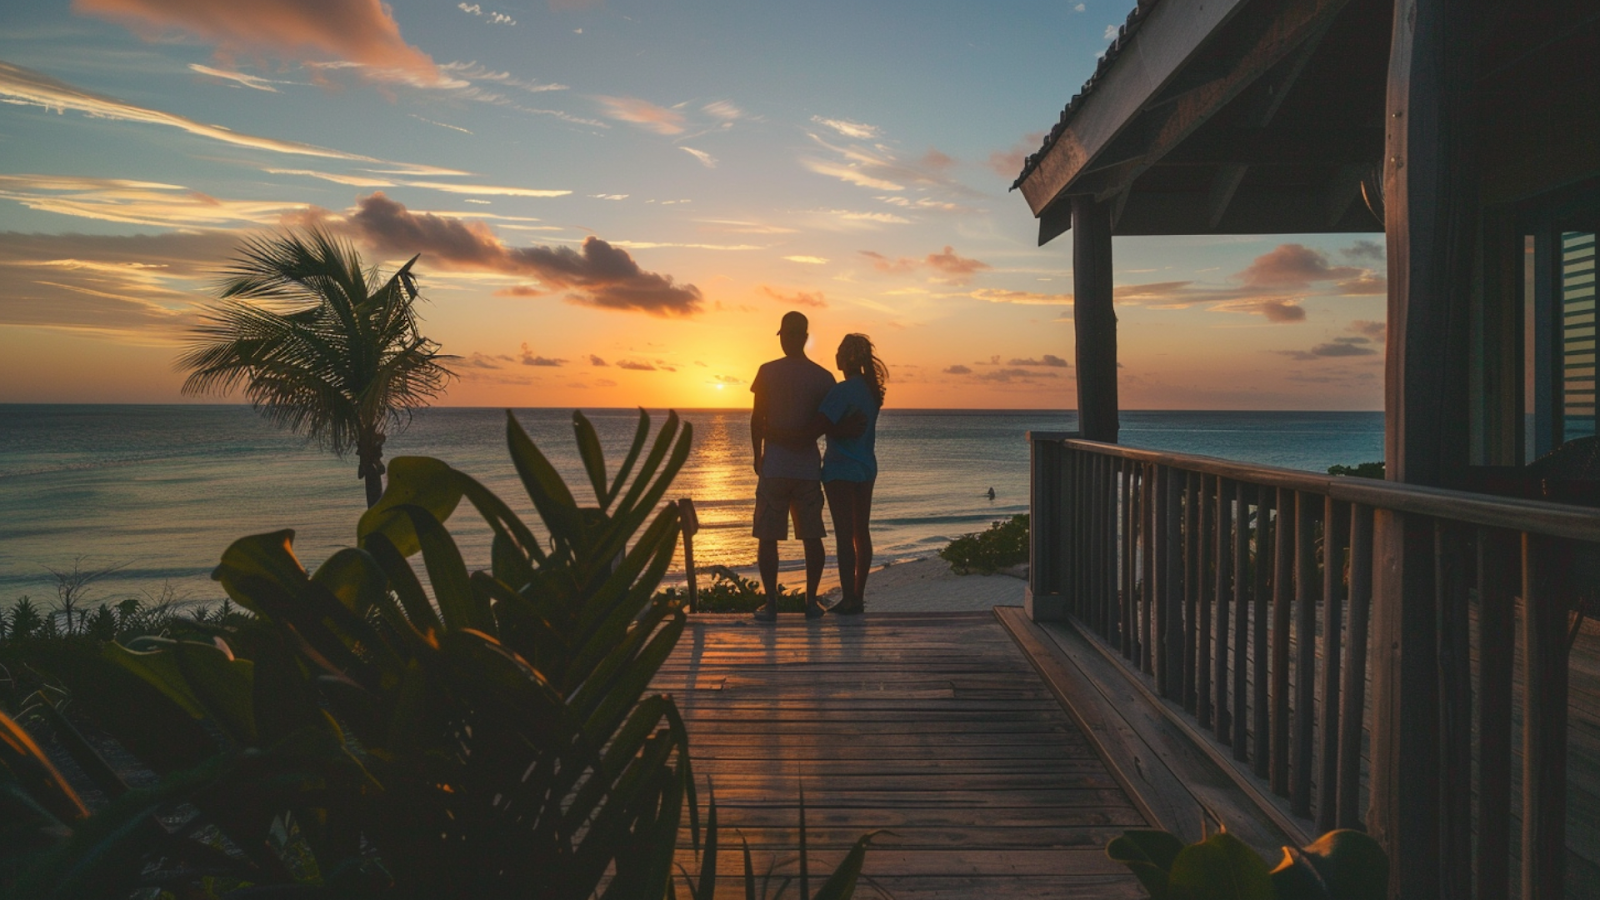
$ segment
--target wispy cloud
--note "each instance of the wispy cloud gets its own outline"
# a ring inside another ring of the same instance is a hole
[[[890,258],[875,251],[860,250],[861,255],[867,257],[878,271],[890,273],[904,273],[924,269],[934,270],[940,279],[950,284],[960,285],[968,283],[976,273],[991,269],[990,265],[979,260],[963,257],[956,253],[951,246],[946,245],[941,252],[931,253],[921,259],[904,257]]]
[[[559,358],[549,358],[534,354],[527,343],[522,343],[520,361],[522,365],[538,367],[559,367],[564,365],[568,360]]]
[[[187,67],[196,73],[210,77],[231,82],[239,86],[265,92],[278,93],[275,83],[285,83],[236,71],[218,69],[200,64],[192,63]]]
[[[426,118],[415,113],[408,113],[410,117],[416,119],[425,123],[470,135],[475,134],[471,130],[458,126]]]
[[[147,40],[159,39],[175,30],[185,32],[215,46],[220,54],[230,57],[259,57],[265,55],[298,62],[337,60],[361,64],[374,77],[431,84],[441,79],[437,68],[428,54],[405,42],[387,4],[374,0],[349,0],[317,3],[304,0],[252,0],[246,3],[215,3],[192,0],[74,0],[73,10],[122,23]]]
[[[495,11],[485,11],[479,3],[469,4],[458,1],[457,8],[464,12],[476,17],[484,18],[488,24],[513,26],[517,24],[513,18],[503,13]]]
[[[825,264],[830,260],[821,257],[804,255],[783,256],[785,260],[798,263],[812,265],[820,265]]]
[[[831,177],[859,186],[888,191],[900,191],[905,189],[904,185],[871,175],[857,167],[811,158],[801,158],[801,164],[814,173]]]
[[[1074,299],[1072,294],[1062,294],[1024,291],[991,288],[975,289],[968,295],[975,299],[992,303],[1028,305],[1071,305]]]
[[[743,111],[732,103],[727,101],[716,101],[703,105],[702,111],[713,118],[725,121],[733,121],[739,119],[744,115]]]
[[[810,120],[814,123],[829,128],[846,137],[861,140],[869,140],[879,138],[883,132],[878,127],[845,119],[826,118],[815,114]]]
[[[782,292],[766,285],[762,285],[759,290],[768,297],[790,306],[801,306],[813,308],[824,308],[828,306],[825,296],[821,291],[808,292],[804,291]]]
[[[421,181],[404,181],[404,185],[456,194],[550,198],[570,195],[573,191],[561,189],[538,189],[507,186]]]
[[[613,119],[638,125],[646,129],[662,135],[675,135],[684,132],[685,117],[677,110],[659,106],[638,98],[630,97],[600,96],[594,98],[602,105],[602,114]]]
[[[569,86],[559,83],[534,81],[517,77],[506,71],[496,71],[483,66],[475,61],[456,61],[440,65],[440,70],[452,76],[474,82],[491,83],[514,88],[531,93],[539,93],[568,90]]]
[[[706,168],[716,168],[718,163],[717,159],[707,152],[683,145],[679,145],[679,149],[693,156]]]
[[[1051,354],[1044,354],[1040,359],[1027,358],[1013,358],[1008,361],[1008,365],[1053,368],[1066,368],[1070,365],[1064,358]]]
[[[656,366],[646,361],[623,359],[617,362],[616,366],[621,369],[633,371],[656,371]]]
[[[244,224],[273,225],[286,215],[305,211],[304,202],[264,200],[230,200],[208,196],[179,185],[115,179],[20,174],[0,176],[0,198],[17,202],[30,209],[93,220],[162,227],[197,228]]]

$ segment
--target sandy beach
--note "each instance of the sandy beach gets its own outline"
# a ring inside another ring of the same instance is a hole
[[[937,556],[880,567],[869,578],[865,600],[867,612],[956,611],[986,610],[998,605],[1021,605],[1026,582],[1023,569],[1010,573],[956,575],[947,562]],[[837,571],[830,567],[825,573],[821,585],[824,605],[831,604],[839,599]],[[785,585],[796,587],[803,585],[803,571],[783,572],[780,579]]]

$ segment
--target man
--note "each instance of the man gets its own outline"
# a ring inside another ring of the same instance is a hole
[[[836,380],[831,373],[805,356],[809,324],[805,315],[796,311],[784,314],[778,335],[785,356],[761,366],[751,388],[755,395],[750,430],[758,481],[753,536],[758,539],[758,566],[766,595],[766,604],[754,614],[759,621],[776,621],[778,595],[778,541],[788,539],[788,521],[793,519],[796,535],[803,543],[806,567],[806,617],[822,617],[824,610],[817,601],[817,590],[825,562],[821,461],[816,442],[771,441],[772,432],[798,430],[808,425]]]

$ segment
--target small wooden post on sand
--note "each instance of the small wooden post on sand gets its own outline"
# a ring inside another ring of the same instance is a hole
[[[693,536],[700,529],[692,498],[682,498],[677,501],[684,551],[684,562],[687,580],[688,610],[691,613],[697,612],[697,588],[693,549]]]

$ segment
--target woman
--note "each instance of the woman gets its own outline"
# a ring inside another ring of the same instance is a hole
[[[874,555],[869,527],[872,497],[877,471],[875,451],[875,426],[885,396],[888,377],[886,365],[877,357],[871,340],[863,334],[849,334],[840,342],[835,363],[845,378],[833,387],[819,408],[818,419],[826,418],[827,446],[823,458],[822,481],[834,527],[842,597],[829,611],[842,616],[864,612],[864,592]],[[838,436],[838,425],[857,415],[865,418],[865,427],[856,437]]]

